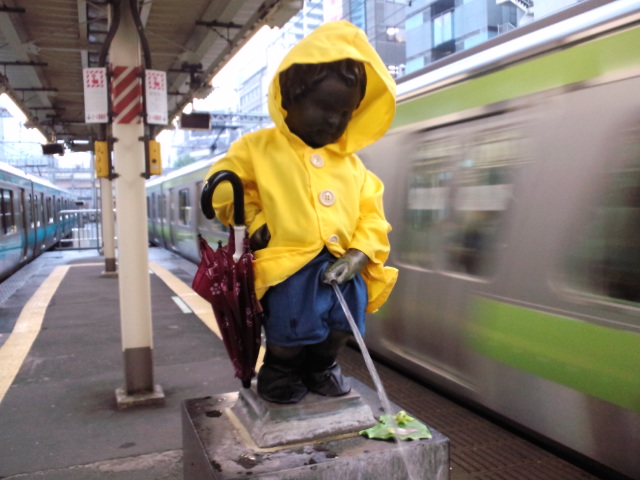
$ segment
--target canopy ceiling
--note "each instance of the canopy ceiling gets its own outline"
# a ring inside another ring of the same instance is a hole
[[[71,145],[74,141],[93,140],[98,136],[98,125],[84,123],[83,67],[98,67],[108,31],[114,2],[121,2],[121,8],[128,7],[130,0],[2,0],[0,7],[0,92],[7,92],[27,115],[30,125],[39,128],[50,141],[59,140]],[[259,28],[265,25],[281,27],[302,8],[302,0],[132,0],[139,10],[150,52],[152,69],[167,71],[169,118],[173,117],[195,97],[207,95],[209,81]]]

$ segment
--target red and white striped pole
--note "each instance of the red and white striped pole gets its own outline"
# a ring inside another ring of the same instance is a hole
[[[153,349],[148,260],[148,239],[146,207],[145,178],[141,175],[145,170],[144,129],[142,118],[141,53],[139,40],[129,2],[122,1],[120,24],[112,42],[109,54],[112,70],[113,146],[116,195],[120,313],[125,376],[125,387],[116,390],[118,406],[122,408],[143,403],[163,403],[164,397],[161,388],[154,384],[152,353]]]

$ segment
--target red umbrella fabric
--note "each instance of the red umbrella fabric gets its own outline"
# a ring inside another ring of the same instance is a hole
[[[244,388],[249,388],[253,377],[261,343],[262,309],[255,293],[252,263],[253,257],[249,245],[249,240],[245,235],[242,183],[235,173],[228,171],[221,171],[211,176],[203,189],[201,200],[202,209],[207,218],[213,219],[215,215],[211,206],[211,197],[216,186],[223,181],[231,181],[234,191],[234,229],[230,234],[228,245],[222,246],[220,242],[215,252],[202,236],[198,235],[201,260],[192,284],[194,290],[211,304],[226,350],[235,370],[235,376],[241,380]],[[241,245],[236,253],[236,244]]]

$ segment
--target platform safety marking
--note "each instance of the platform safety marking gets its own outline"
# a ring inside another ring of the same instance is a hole
[[[141,123],[140,115],[142,112],[142,84],[140,76],[141,67],[135,66],[114,66],[112,72],[113,76],[112,83],[112,107],[114,115],[113,123],[118,124],[137,124]]]
[[[189,307],[180,297],[176,296],[171,296],[172,299],[180,309],[183,313],[187,314],[192,313],[192,311]]]
[[[24,306],[9,337],[0,349],[0,403],[9,389],[41,329],[46,310],[52,298],[70,267],[70,266],[57,266],[53,271],[44,281]]]
[[[210,304],[196,293],[193,289],[182,281],[168,270],[155,262],[150,262],[149,267],[193,312],[206,326],[220,338],[222,337]],[[257,371],[262,365],[265,351],[261,346],[256,368]]]

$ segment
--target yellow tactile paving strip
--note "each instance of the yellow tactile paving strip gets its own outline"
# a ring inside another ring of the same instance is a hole
[[[56,267],[32,296],[23,308],[11,334],[0,349],[0,403],[12,384],[29,351],[41,329],[47,307],[70,267],[92,266],[96,263],[86,263]],[[149,268],[156,275],[181,299],[205,325],[219,337],[221,335],[210,304],[194,292],[191,288],[165,268],[155,262],[150,262]],[[264,354],[263,347],[258,360],[257,369],[261,366]]]
[[[66,266],[57,266],[45,280],[24,306],[10,336],[0,349],[0,402],[10,387],[39,332],[49,303],[70,267]]]
[[[193,312],[202,322],[220,338],[222,337],[210,304],[196,293],[195,293],[191,287],[187,285],[168,270],[156,262],[149,262],[149,269],[154,272]],[[257,371],[262,364],[265,351],[261,348],[256,367]]]

